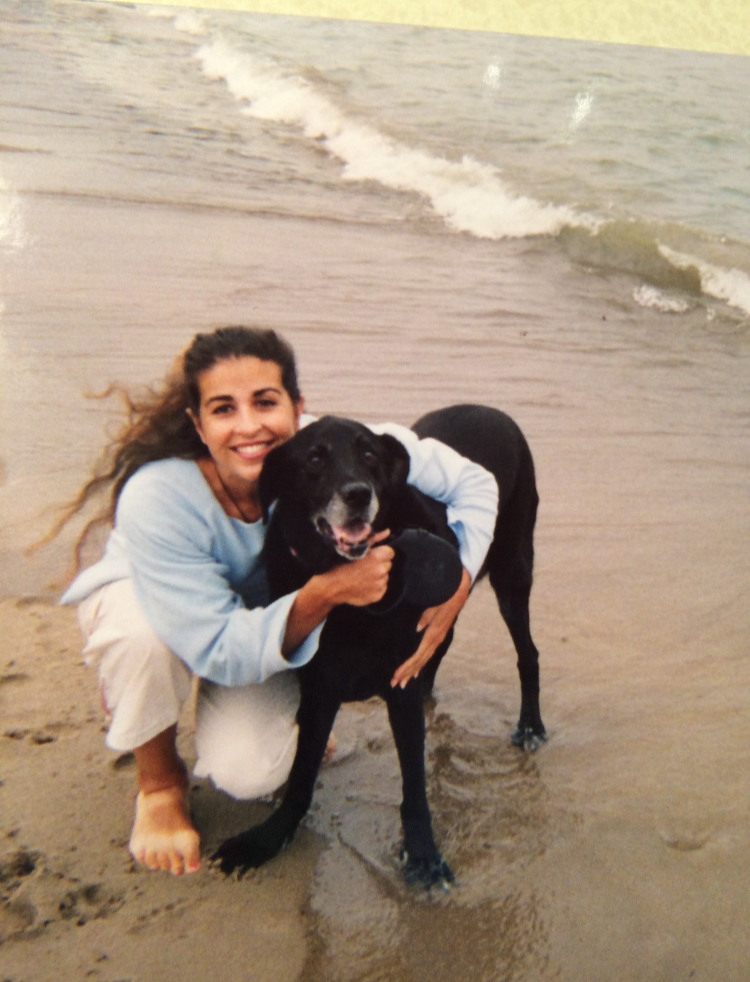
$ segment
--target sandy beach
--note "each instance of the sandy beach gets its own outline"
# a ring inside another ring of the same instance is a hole
[[[460,884],[448,894],[427,898],[404,888],[397,867],[399,774],[384,712],[375,702],[344,708],[336,729],[354,755],[322,773],[312,813],[292,846],[267,868],[235,882],[208,867],[181,879],[136,868],[126,852],[135,772],[131,758],[105,751],[95,679],[81,664],[74,612],[35,599],[4,600],[0,609],[2,836],[2,973],[14,982],[87,978],[152,982],[261,979],[556,980],[742,982],[750,962],[748,934],[750,751],[748,617],[742,577],[747,526],[743,487],[726,466],[698,467],[703,437],[680,441],[682,460],[667,437],[655,457],[647,442],[614,436],[605,462],[591,436],[584,476],[580,441],[545,432],[548,410],[542,407],[527,420],[539,438],[538,469],[561,477],[541,513],[532,617],[542,657],[543,713],[551,740],[534,756],[525,756],[507,742],[519,701],[512,652],[488,586],[480,584],[463,613],[453,650],[438,677],[437,703],[429,716],[428,765],[436,829]],[[238,803],[196,781],[190,796],[206,855],[223,836],[267,814],[269,803]],[[183,753],[192,760],[190,711],[181,728]],[[632,480],[619,496],[599,491],[624,482],[632,468]]]

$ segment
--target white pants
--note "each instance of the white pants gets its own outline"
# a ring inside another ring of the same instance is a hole
[[[177,722],[181,709],[192,692],[193,675],[184,663],[155,636],[136,598],[131,580],[120,580],[100,588],[78,605],[78,621],[86,641],[83,653],[85,664],[97,667],[104,706],[111,719],[105,743],[120,752],[134,750]],[[298,730],[295,717],[299,702],[298,682],[293,672],[282,672],[260,684],[229,688],[201,680],[198,693],[195,741],[197,756],[194,772],[197,777],[210,777],[216,786],[237,798],[257,798],[274,791],[287,779],[296,750]]]

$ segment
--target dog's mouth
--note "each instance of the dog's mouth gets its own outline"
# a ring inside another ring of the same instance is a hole
[[[369,548],[369,538],[373,531],[370,522],[358,520],[343,525],[333,525],[325,518],[321,516],[316,520],[316,525],[319,532],[332,543],[337,553],[344,558],[352,560],[362,558],[367,552]]]

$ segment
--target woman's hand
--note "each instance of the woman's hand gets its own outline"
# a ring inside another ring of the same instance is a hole
[[[379,601],[385,594],[395,551],[389,546],[377,545],[390,535],[390,530],[384,530],[372,536],[369,541],[370,549],[363,558],[336,566],[327,573],[321,574],[320,579],[326,582],[326,588],[332,601],[332,606],[345,603],[355,606],[365,606]]]
[[[425,631],[416,652],[396,670],[391,681],[392,688],[399,685],[403,688],[412,677],[416,677],[421,669],[429,660],[445,637],[465,603],[471,589],[471,576],[464,568],[461,584],[455,594],[442,605],[426,609],[417,626],[417,631]]]
[[[385,594],[394,555],[392,547],[377,545],[391,533],[388,529],[371,536],[369,552],[361,559],[339,565],[325,573],[314,576],[300,589],[289,613],[281,652],[285,657],[289,656],[328,615],[335,606],[346,603],[355,606],[365,606],[379,601]]]

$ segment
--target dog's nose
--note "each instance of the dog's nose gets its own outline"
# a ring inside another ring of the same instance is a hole
[[[369,505],[372,497],[372,490],[370,486],[361,482],[352,482],[344,487],[341,491],[341,496],[346,505],[353,508],[364,508]]]

